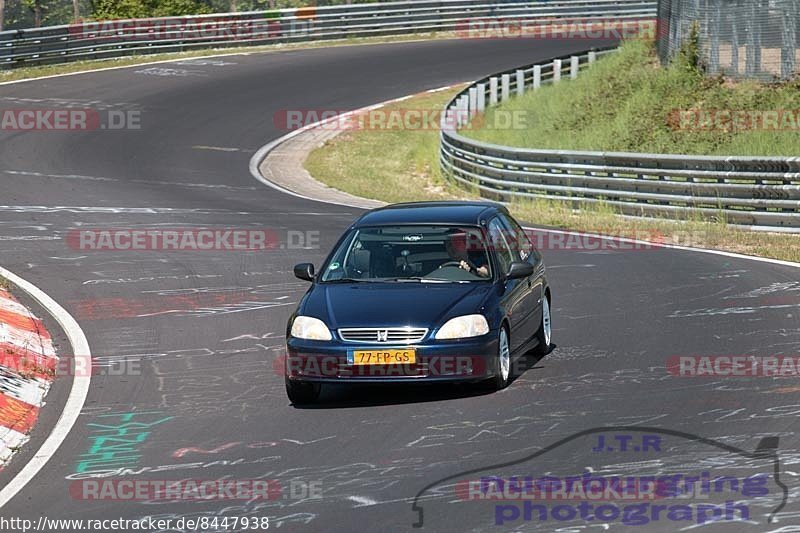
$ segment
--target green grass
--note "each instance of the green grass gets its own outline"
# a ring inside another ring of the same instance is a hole
[[[545,86],[487,111],[484,125],[498,123],[497,113],[522,112],[527,127],[515,129],[486,127],[464,130],[465,135],[478,140],[512,146],[548,149],[622,151],[714,155],[796,156],[800,151],[800,124],[787,123],[790,131],[761,131],[739,127],[695,129],[681,128],[676,110],[800,110],[800,79],[776,85],[765,85],[754,82],[731,83],[723,78],[704,76],[680,59],[667,68],[660,68],[651,42],[638,40],[625,43],[619,52],[605,57],[575,80],[563,81],[556,86]]]
[[[394,129],[390,130],[361,129],[341,134],[309,154],[304,166],[315,178],[333,187],[359,196],[381,200],[392,203],[405,201],[477,198],[477,193],[456,187],[442,176],[438,162],[439,132],[431,129]],[[578,211],[565,203],[546,199],[513,202],[510,207],[513,214],[520,219],[537,225],[686,245],[703,247],[800,262],[800,236],[743,231],[721,223],[693,218],[682,222],[653,219],[634,219],[619,217],[608,205],[592,205]],[[432,93],[426,93],[385,107],[389,113],[399,110],[439,110],[459,89]]]
[[[402,36],[349,38],[305,43],[283,44],[229,48],[209,48],[184,52],[156,54],[146,54],[107,59],[79,61],[60,64],[0,69],[0,82],[39,78],[53,75],[77,73],[90,70],[138,65],[162,61],[182,60],[211,55],[232,55],[246,53],[255,53],[276,52],[289,50],[317,48],[341,45],[375,44],[429,39],[452,38],[452,32],[441,32],[439,33],[422,33]]]
[[[442,177],[438,164],[438,130],[430,129],[366,129],[343,133],[310,154],[305,163],[307,170],[318,179],[333,187],[356,195],[391,202],[470,197],[469,193],[458,189]],[[428,93],[385,107],[389,112],[409,109],[439,111],[451,99],[456,91],[443,91],[434,93]]]

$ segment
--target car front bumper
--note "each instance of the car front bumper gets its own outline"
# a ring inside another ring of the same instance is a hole
[[[385,345],[346,343],[339,341],[312,341],[288,337],[285,373],[289,380],[326,383],[348,383],[363,382],[368,383],[455,382],[478,381],[492,377],[494,373],[494,362],[498,349],[497,331],[492,331],[483,336],[465,339],[442,341],[429,340],[418,344],[402,345],[389,344]],[[348,353],[354,350],[401,349],[412,347],[416,350],[416,362],[409,364],[388,364],[356,365],[348,364]]]

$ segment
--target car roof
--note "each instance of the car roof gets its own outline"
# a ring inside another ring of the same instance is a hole
[[[502,204],[485,201],[426,201],[394,204],[372,210],[366,213],[355,222],[356,227],[408,224],[443,224],[466,225],[479,225],[498,212],[508,215],[508,211]]]

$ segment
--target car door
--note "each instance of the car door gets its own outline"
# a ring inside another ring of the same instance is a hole
[[[530,263],[534,268],[534,274],[527,278],[519,281],[525,286],[521,307],[524,318],[521,327],[525,333],[524,337],[526,341],[534,336],[541,324],[542,302],[544,295],[544,288],[543,265],[540,254],[536,250],[520,225],[512,217],[501,214],[497,216],[506,229],[507,241],[511,249],[511,254],[514,261],[522,261]]]
[[[530,335],[525,329],[525,296],[529,291],[526,279],[512,279],[503,282],[503,293],[501,297],[501,304],[504,308],[509,321],[510,331],[510,346],[512,351],[516,351],[527,341]],[[499,276],[503,276],[507,273],[514,258],[505,234],[507,232],[501,220],[495,216],[487,225],[492,250],[495,257]]]

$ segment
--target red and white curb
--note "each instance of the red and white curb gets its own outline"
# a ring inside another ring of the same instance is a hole
[[[28,436],[39,415],[39,410],[44,404],[44,399],[55,377],[55,371],[58,360],[50,335],[42,322],[12,296],[10,292],[0,289],[0,470],[6,465],[16,451],[29,440]]]
[[[6,465],[14,453],[29,440],[28,436],[38,417],[39,411],[44,404],[44,399],[53,381],[58,360],[49,334],[43,323],[13,297],[10,292],[0,289],[0,470]]]
[[[35,453],[7,484],[0,489],[0,509],[24,488],[42,469],[56,453],[74,426],[85,403],[91,383],[91,372],[84,375],[74,374],[68,396],[57,421]],[[0,266],[0,276],[38,303],[56,322],[64,332],[74,354],[80,354],[87,359],[91,368],[91,350],[85,334],[75,319],[57,302],[37,286],[8,270]],[[56,368],[56,360],[53,353],[39,353],[31,351],[32,345],[27,353],[34,360],[39,362],[32,371],[41,373],[40,379],[45,379],[53,374],[46,365],[52,364]],[[16,301],[7,304],[11,310],[21,311],[21,306]],[[21,315],[33,318],[26,309]],[[17,431],[23,435],[22,443],[26,438],[24,433]],[[40,347],[45,351],[43,342]]]

